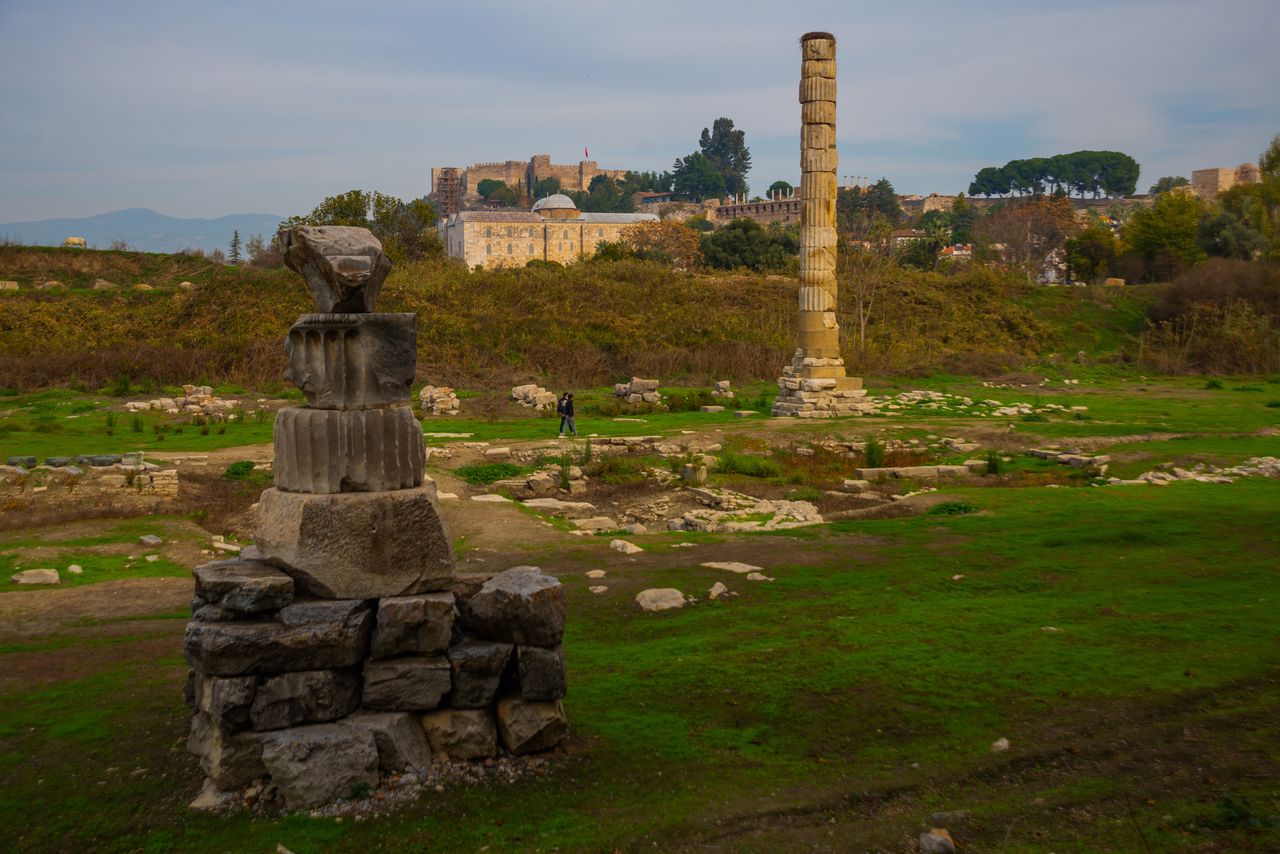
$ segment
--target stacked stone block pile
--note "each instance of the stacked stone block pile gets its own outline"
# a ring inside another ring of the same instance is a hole
[[[419,397],[423,414],[432,416],[451,415],[457,415],[460,410],[460,401],[453,388],[446,387],[427,386],[420,388]]]
[[[658,390],[659,384],[658,379],[646,379],[633,376],[629,382],[615,384],[615,395],[628,403],[645,403],[656,404],[661,402],[662,397]]]
[[[423,475],[425,444],[409,400],[416,345],[416,315],[373,313],[373,302],[390,266],[377,240],[366,229],[304,226],[285,233],[285,262],[306,279],[320,313],[301,316],[286,338],[287,377],[303,390],[308,406],[282,408],[275,423],[275,484],[259,500],[255,540],[237,559],[200,566],[183,650],[192,669],[187,692],[193,715],[189,745],[207,777],[205,802],[223,802],[217,793],[248,787],[275,794],[285,808],[313,807],[378,785],[379,773],[424,767],[434,755],[457,758],[493,757],[500,747],[516,755],[553,747],[565,736],[563,655],[564,593],[558,581],[528,566],[509,570],[479,585],[455,584],[452,544],[440,518],[434,484]]]
[[[525,384],[511,388],[511,397],[522,406],[540,411],[554,410],[557,399],[556,394],[536,384]]]

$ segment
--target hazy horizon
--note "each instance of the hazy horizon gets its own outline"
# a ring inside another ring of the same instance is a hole
[[[403,3],[282,2],[265,7],[236,0],[214,7],[138,2],[105,3],[12,1],[0,5],[0,80],[7,134],[0,160],[0,222],[82,217],[131,208],[149,208],[173,217],[210,218],[259,210],[283,216],[309,211],[324,197],[358,187],[412,199],[430,191],[430,168],[550,154],[554,162],[577,163],[586,147],[601,167],[661,171],[696,147],[700,130],[725,115],[745,131],[754,162],[748,179],[755,194],[777,179],[798,182],[798,35],[813,29],[832,31],[839,41],[839,174],[889,178],[900,193],[961,193],[980,167],[1082,149],[1123,150],[1141,163],[1140,192],[1161,176],[1253,161],[1280,126],[1274,47],[1280,24],[1268,3],[1244,0],[1208,6],[1187,2],[982,3],[965,8],[925,1],[906,10],[866,9],[835,2],[690,7],[660,0],[636,8],[558,0],[538,4],[496,3],[474,10]]]

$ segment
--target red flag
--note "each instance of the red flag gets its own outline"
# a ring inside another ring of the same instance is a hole
[[[588,149],[584,146],[584,159],[589,159],[589,153]]]

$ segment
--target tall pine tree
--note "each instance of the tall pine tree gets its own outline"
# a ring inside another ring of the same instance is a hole
[[[242,243],[237,230],[233,230],[233,237],[230,244],[229,251],[229,262],[233,265],[239,265],[242,260]]]

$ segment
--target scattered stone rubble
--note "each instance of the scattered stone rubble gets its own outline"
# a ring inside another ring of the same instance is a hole
[[[552,392],[535,384],[528,384],[512,387],[510,396],[524,407],[541,411],[554,410],[558,397]]]
[[[1146,472],[1132,479],[1109,478],[1107,483],[1113,485],[1127,485],[1146,484],[1164,486],[1177,481],[1192,481],[1208,483],[1233,483],[1236,478],[1250,477],[1280,478],[1280,457],[1253,457],[1236,466],[1221,468],[1208,464],[1197,464],[1190,469],[1185,469],[1170,465],[1164,468]]]
[[[723,380],[715,382],[711,395],[714,397],[729,400],[734,399],[735,395],[731,388],[731,384],[729,380]]]
[[[780,530],[821,523],[825,520],[811,502],[799,501],[760,499],[725,489],[694,487],[688,490],[706,507],[687,511],[682,517],[667,521],[668,530],[677,531],[731,532]]]
[[[633,376],[628,383],[617,383],[614,387],[615,395],[628,403],[642,403],[657,404],[661,402],[662,397],[658,390],[659,383],[658,379],[646,379]]]
[[[439,516],[433,483],[423,476],[423,435],[408,402],[417,330],[414,314],[373,314],[373,301],[389,267],[378,241],[365,228],[301,227],[283,233],[285,264],[304,276],[321,313],[302,316],[291,330],[286,348],[292,378],[311,405],[281,410],[275,428],[275,487],[264,491],[258,505],[256,544],[233,558],[195,568],[196,589],[182,650],[191,667],[185,695],[193,715],[188,748],[198,756],[207,782],[193,807],[214,809],[253,801],[292,810],[314,809],[367,794],[391,780],[431,780],[432,758],[492,760],[502,748],[513,756],[551,749],[565,737],[563,635],[566,599],[559,581],[534,567],[514,567],[483,582],[455,580],[452,544]],[[337,337],[337,359],[325,343]]]
[[[0,466],[0,494],[30,498],[47,494],[61,496],[71,493],[81,497],[105,495],[138,496],[157,498],[174,498],[179,492],[179,474],[177,468],[165,469],[144,460],[142,452],[131,452],[124,454],[81,455],[73,457],[48,457],[43,464],[37,465],[35,457],[9,457],[6,465]]]
[[[421,387],[419,394],[422,412],[426,415],[435,416],[460,414],[460,402],[453,388],[445,387],[428,386]]]
[[[211,386],[196,386],[187,384],[183,386],[184,396],[173,398],[166,397],[149,400],[130,401],[125,403],[125,409],[129,412],[159,411],[172,415],[185,413],[211,415],[236,408],[239,404],[233,400],[219,398],[214,395]]]

